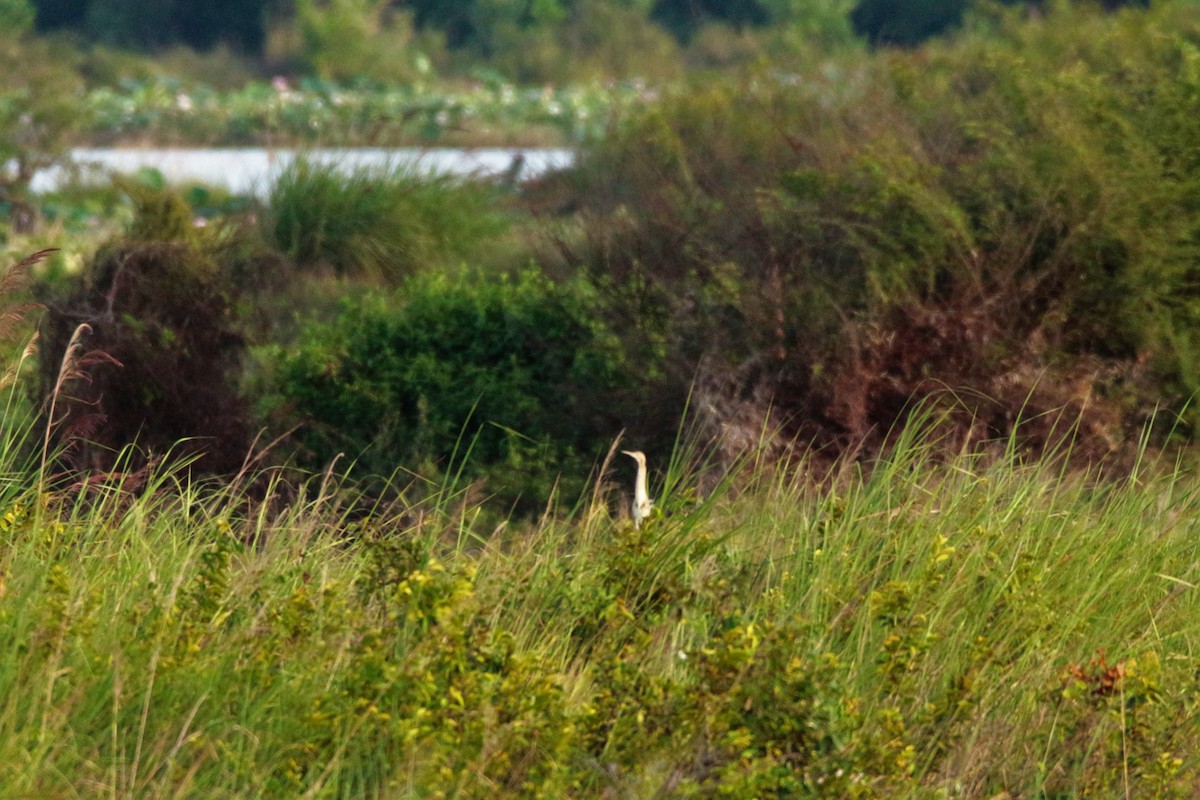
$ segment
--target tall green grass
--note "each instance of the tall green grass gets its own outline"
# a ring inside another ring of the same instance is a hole
[[[492,188],[446,175],[428,175],[400,164],[381,169],[362,167],[351,168],[300,157],[278,175],[269,192],[268,231],[282,252],[303,269],[330,268],[338,274],[363,277],[394,283],[422,269],[468,258],[505,229],[505,221],[493,202]]]
[[[330,474],[294,489],[274,480],[254,502],[231,487],[185,485],[169,472],[136,493],[114,478],[58,495],[5,491],[0,519],[0,795],[8,797],[453,797],[1050,796],[1190,796],[1196,785],[1197,617],[1199,479],[1181,469],[1152,463],[1121,479],[1062,472],[1053,462],[1023,463],[1011,456],[935,458],[935,443],[912,433],[868,474],[851,470],[821,489],[799,471],[752,467],[705,498],[689,490],[699,478],[681,467],[655,476],[662,515],[636,531],[611,510],[623,505],[607,478],[577,511],[496,530],[476,530],[471,506],[452,488],[420,505],[362,510]]]

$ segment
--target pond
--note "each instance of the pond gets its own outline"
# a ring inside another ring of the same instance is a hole
[[[284,148],[166,149],[121,148],[117,149],[77,148],[70,152],[71,162],[79,169],[83,180],[103,180],[108,173],[134,173],[143,168],[157,169],[169,183],[200,183],[224,188],[236,194],[265,195],[274,177],[301,153],[317,162],[339,164],[349,169],[361,167],[382,168],[401,165],[428,172],[481,177],[499,176],[515,169],[518,178],[523,180],[573,164],[574,152],[568,149],[520,148],[453,149],[449,148],[405,149],[362,148],[297,150]],[[59,166],[36,173],[31,188],[36,193],[52,191],[64,181],[68,171]]]

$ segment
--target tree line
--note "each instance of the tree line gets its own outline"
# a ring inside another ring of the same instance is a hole
[[[33,5],[38,31],[71,30],[96,43],[151,51],[178,44],[205,50],[222,43],[248,55],[262,55],[270,28],[304,13],[306,8],[367,17],[396,13],[409,14],[417,31],[442,36],[448,48],[487,57],[505,39],[495,36],[497,30],[553,29],[576,15],[614,10],[633,15],[663,30],[681,43],[687,43],[708,25],[724,25],[738,30],[793,25],[812,31],[823,25],[852,25],[855,33],[877,43],[914,44],[960,24],[966,11],[984,0],[461,0],[451,3],[444,0],[207,0],[201,4],[187,0],[5,0],[4,5]],[[1102,0],[1105,7],[1148,4],[1148,0]],[[1001,0],[1005,4],[1040,5],[1019,0]]]

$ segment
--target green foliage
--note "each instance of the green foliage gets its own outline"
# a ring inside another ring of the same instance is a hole
[[[410,81],[418,75],[417,63],[419,58],[425,58],[413,46],[412,26],[408,16],[390,11],[389,4],[380,0],[302,0],[297,4],[296,19],[302,41],[306,71],[327,80],[342,80],[368,78],[383,81]]]
[[[450,65],[472,70],[482,67],[526,84],[600,77],[669,77],[678,73],[680,66],[676,44],[669,35],[648,19],[649,3],[618,0],[472,0],[451,5],[417,2],[404,5],[412,14],[395,27],[395,35],[387,35],[386,4],[345,0],[300,3],[298,19],[313,64],[325,75],[387,77],[371,59],[395,60],[395,52],[410,46],[414,30],[424,50],[427,43],[447,41]],[[436,61],[443,61],[436,47],[426,53]]]
[[[425,175],[415,169],[399,166],[378,170],[367,167],[345,168],[333,163],[325,164],[301,157],[286,167],[271,186],[267,227],[280,249],[302,269],[331,268],[339,274],[365,277],[393,284],[414,273],[472,255],[503,230],[503,218],[492,204],[488,187],[467,183],[449,176]]]
[[[128,232],[130,238],[137,241],[177,241],[190,242],[196,240],[198,235],[195,223],[195,216],[191,206],[181,194],[164,186],[160,175],[154,175],[149,182],[143,180],[120,178],[114,179],[114,184],[129,200],[133,208],[134,216]]]
[[[763,26],[768,20],[768,15],[761,2],[744,2],[732,3],[719,0],[706,0],[699,2],[692,0],[655,0],[651,10],[651,17],[682,42],[689,42],[702,28],[720,25],[742,29],[751,26]]]
[[[349,303],[333,325],[313,326],[296,352],[277,354],[279,392],[300,419],[310,421],[301,434],[317,464],[326,463],[340,451],[357,460],[363,470],[386,476],[398,468],[428,470],[429,477],[466,468],[468,476],[486,475],[486,489],[508,500],[521,496],[532,507],[542,508],[562,473],[564,495],[573,500],[590,465],[619,430],[625,384],[631,379],[609,332],[595,317],[591,297],[582,283],[556,286],[533,272],[497,279],[469,272],[460,276],[426,275],[410,280],[396,296],[375,296],[360,303]]]
[[[987,15],[1003,4],[1027,8],[1045,5],[1013,0],[992,3],[967,0],[928,2],[879,2],[875,0],[533,0],[410,0],[402,3],[379,0],[299,0],[290,3],[265,0],[211,0],[203,4],[178,0],[8,0],[22,25],[29,25],[35,6],[40,31],[73,30],[88,42],[152,52],[180,45],[205,51],[218,47],[237,53],[263,57],[265,69],[316,71],[319,75],[397,81],[413,79],[417,62],[424,58],[467,72],[482,68],[500,71],[512,79],[532,82],[561,81],[605,70],[605,77],[669,78],[679,72],[678,45],[689,46],[722,30],[735,32],[755,55],[738,60],[749,62],[765,55],[794,67],[795,59],[835,51],[854,42],[856,32],[873,42],[915,45],[958,26],[973,12]],[[1103,7],[1148,6],[1148,0],[1104,0]]]
[[[28,0],[0,0],[0,36],[7,37],[19,37],[32,29],[35,17],[35,10]]]
[[[1007,19],[998,32],[975,35],[912,55],[888,55],[861,67],[851,80],[706,84],[635,112],[625,129],[587,149],[576,177],[584,222],[559,243],[568,264],[611,278],[608,302],[632,335],[656,338],[686,381],[701,364],[716,374],[706,393],[734,401],[756,393],[798,424],[791,432],[824,443],[878,443],[913,400],[951,389],[964,437],[1006,435],[1016,418],[1046,412],[1046,428],[1025,430],[1039,447],[1055,439],[1056,409],[1083,410],[1081,453],[1110,454],[1163,402],[1180,411],[1200,386],[1196,381],[1196,199],[1200,179],[1189,143],[1200,134],[1191,110],[1197,91],[1190,56],[1198,20],[1191,4],[1110,17],[1062,8],[1049,24]]]
[[[221,41],[244,52],[255,52],[262,46],[264,17],[269,3],[264,0],[213,0],[203,3],[194,3],[181,0],[33,0],[40,29],[73,28],[86,34],[92,41],[149,51],[180,43],[206,50]]]
[[[963,16],[970,4],[969,0],[938,0],[934,2],[881,2],[877,0],[862,0],[855,4],[851,16],[855,29],[874,43],[915,45],[938,34],[957,28],[962,22]]]
[[[1102,484],[1043,465],[964,458],[934,463],[928,443],[913,435],[872,474],[819,490],[789,475],[747,474],[739,496],[721,495],[633,530],[592,508],[575,519],[512,525],[504,542],[467,551],[453,544],[477,532],[445,495],[415,506],[346,514],[331,498],[355,489],[325,477],[318,486],[286,487],[269,481],[261,504],[230,490],[203,490],[170,473],[153,473],[136,497],[118,481],[40,497],[6,482],[0,495],[0,638],[11,644],[0,657],[0,792],[8,796],[49,796],[86,791],[274,798],[379,796],[416,787],[427,797],[889,797],[950,791],[964,796],[1189,796],[1198,774],[1188,757],[1200,744],[1197,726],[1195,514],[1200,492],[1195,476],[1149,464],[1131,479]],[[582,597],[609,596],[600,612]]]
[[[758,0],[768,15],[770,28],[776,28],[793,51],[799,53],[814,49],[827,54],[855,43],[855,32],[851,24],[851,12],[854,7],[852,0],[823,0],[816,2],[809,0]]]
[[[723,26],[763,34],[763,40],[786,40],[789,47],[755,45],[756,51],[790,49],[791,55],[815,48],[824,51],[842,45],[852,38],[848,16],[852,3],[845,0],[793,2],[789,0],[754,0],[733,3],[716,0],[538,0],[532,3],[509,0],[468,0],[450,6],[429,0],[411,2],[418,26],[442,30],[454,51],[471,54],[517,79],[542,80],[574,74],[581,68],[570,63],[572,55],[585,63],[599,61],[610,70],[609,75],[652,77],[665,77],[676,71],[667,41],[688,45],[708,27]],[[621,25],[604,36],[604,23]],[[604,57],[606,53],[619,54],[627,61]],[[535,52],[520,53],[521,47]],[[646,52],[648,44],[656,52]]]
[[[648,22],[644,11],[604,0],[578,0],[565,9],[552,2],[535,4],[527,18],[481,4],[478,31],[481,35],[475,46],[478,56],[491,68],[521,83],[545,83],[553,81],[612,78],[651,77],[662,80],[678,76],[680,62],[676,45],[667,34]]]
[[[141,43],[147,47],[160,46],[168,40],[173,3],[154,0],[135,0],[131,3],[118,0],[94,0],[87,4],[86,25],[102,41],[108,44],[132,46]]]
[[[8,67],[0,84],[0,163],[6,165],[0,180],[0,200],[8,205],[8,214],[17,232],[27,232],[35,226],[36,212],[28,196],[29,184],[36,170],[56,164],[62,159],[72,134],[87,123],[86,115],[81,113],[82,84],[76,71],[73,57],[52,44],[41,40],[25,40],[18,35],[29,20],[23,20],[24,7],[18,4],[0,8],[0,12],[12,15],[8,21],[16,28],[6,28],[0,38],[0,58]]]

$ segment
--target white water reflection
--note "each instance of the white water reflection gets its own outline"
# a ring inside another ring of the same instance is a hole
[[[114,149],[80,148],[71,151],[70,159],[80,170],[83,181],[103,181],[110,172],[131,174],[143,168],[157,169],[168,183],[201,183],[225,188],[234,193],[265,196],[275,176],[300,154],[320,163],[338,164],[350,169],[361,167],[376,168],[403,165],[430,172],[482,177],[502,175],[516,167],[514,159],[520,157],[518,178],[525,180],[551,170],[571,166],[574,152],[567,149],[485,149],[401,149],[361,148],[304,150],[253,148],[221,149]],[[30,188],[36,193],[51,191],[60,186],[67,174],[60,166],[36,173]]]

